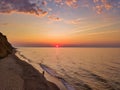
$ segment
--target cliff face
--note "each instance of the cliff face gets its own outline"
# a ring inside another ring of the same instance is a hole
[[[6,37],[7,36],[4,36],[1,32],[0,34],[0,60],[1,58],[0,63],[0,81],[3,81],[1,82],[0,83],[0,90],[9,90],[7,89],[12,90],[60,90],[54,83],[47,81],[43,74],[42,74],[31,65],[27,63],[26,62],[21,60],[12,53],[13,52],[13,48],[11,44],[8,41]],[[12,54],[8,56],[7,56],[8,54]],[[4,59],[1,59],[2,58]]]
[[[13,47],[12,46],[8,41],[6,37],[7,36],[4,36],[0,31],[0,59],[8,55],[8,54],[12,53]]]

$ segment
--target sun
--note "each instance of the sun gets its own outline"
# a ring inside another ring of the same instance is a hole
[[[59,48],[59,46],[60,45],[56,44],[56,48]]]

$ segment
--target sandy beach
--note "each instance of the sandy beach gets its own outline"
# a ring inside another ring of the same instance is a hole
[[[42,75],[42,72],[43,70],[40,71],[40,70],[36,68],[31,64],[27,62],[26,61],[21,59],[17,56],[16,57],[16,52],[17,52],[15,48],[9,43],[6,36],[1,33],[0,34],[0,90],[61,90],[59,89],[64,90],[64,89],[60,87],[64,87],[63,86],[60,82],[59,84],[60,81],[55,79],[46,79],[46,75],[49,76],[50,75],[45,74],[45,76],[43,73]],[[55,84],[53,82],[58,82],[58,86]],[[51,80],[52,82],[49,81],[48,80]]]
[[[21,76],[22,76],[23,71],[20,65],[16,63],[16,61],[14,57],[13,59],[13,55],[10,55],[6,57],[5,58],[0,60],[0,82],[1,80],[0,85],[0,90],[9,90],[7,89],[12,90],[24,90],[24,81]]]
[[[4,58],[0,60],[0,82],[1,80],[0,85],[0,90],[39,90],[37,89],[42,90],[60,90],[55,84],[51,82],[46,80],[44,76],[37,70],[29,64],[21,60],[14,55],[14,54],[15,53],[11,54]],[[53,80],[55,80],[54,78]]]

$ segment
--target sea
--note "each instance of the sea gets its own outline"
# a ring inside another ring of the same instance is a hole
[[[68,47],[64,48],[42,47],[17,47],[18,55],[27,60],[28,62],[37,64],[45,71],[54,77],[60,80],[66,88],[66,90],[120,90],[120,48],[79,48],[80,47],[75,48],[71,47],[73,48]]]

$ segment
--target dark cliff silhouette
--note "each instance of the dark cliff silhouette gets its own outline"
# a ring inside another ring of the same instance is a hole
[[[11,53],[12,53],[13,47],[12,46],[8,41],[6,37],[7,36],[4,36],[0,31],[0,58],[2,58],[6,56]]]

